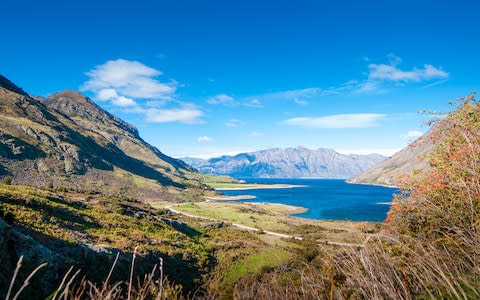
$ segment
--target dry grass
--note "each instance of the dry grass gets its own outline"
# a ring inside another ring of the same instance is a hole
[[[160,257],[159,264],[155,265],[150,273],[144,275],[143,277],[137,276],[137,283],[134,282],[134,271],[136,252],[135,250],[132,257],[131,270],[128,281],[121,281],[110,284],[110,279],[118,261],[119,255],[118,253],[108,275],[104,281],[100,284],[94,283],[85,278],[79,278],[81,270],[74,271],[73,266],[67,271],[57,289],[53,292],[49,298],[50,300],[71,299],[111,300],[116,299],[138,300],[149,299],[161,300],[172,299],[184,299],[181,287],[173,284],[163,275],[163,261]],[[13,294],[13,289],[18,274],[22,266],[23,256],[18,260],[17,266],[11,280],[10,286],[5,300],[18,300],[22,293],[29,285],[32,279],[38,271],[46,266],[46,263],[40,265],[33,271],[30,274],[17,291]],[[10,295],[14,295],[11,299]]]

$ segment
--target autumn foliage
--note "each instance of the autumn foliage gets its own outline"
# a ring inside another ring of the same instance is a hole
[[[460,106],[445,118],[437,122],[431,136],[436,146],[429,157],[430,167],[415,174],[405,188],[404,195],[398,199],[389,214],[388,223],[389,227],[400,233],[424,239],[433,243],[438,243],[447,245],[454,244],[458,246],[466,236],[477,239],[480,222],[480,103],[472,96],[460,99]]]

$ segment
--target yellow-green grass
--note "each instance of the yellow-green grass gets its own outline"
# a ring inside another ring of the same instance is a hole
[[[99,244],[124,250],[132,250],[138,245],[142,251],[158,251],[169,253],[184,251],[184,249],[172,246],[172,243],[179,243],[195,252],[198,242],[189,236],[162,222],[136,218],[125,210],[135,211],[148,208],[139,203],[97,195],[88,195],[80,193],[66,192],[53,192],[25,186],[14,185],[0,185],[0,210],[3,215],[11,214],[19,225],[30,229],[34,232],[72,244],[86,243]],[[151,243],[148,241],[160,241],[166,241],[162,243]],[[204,251],[200,251],[200,255],[206,255]]]
[[[323,241],[346,243],[362,243],[369,233],[378,232],[381,226],[381,223],[361,222],[336,221],[312,220],[288,216],[288,214],[301,211],[302,208],[287,205],[232,202],[199,202],[197,203],[184,203],[173,207],[174,209],[191,215],[209,218],[243,225],[259,229],[288,234]],[[275,244],[271,240],[269,244]],[[158,208],[161,207],[151,204]]]
[[[264,242],[269,245],[275,247],[277,247],[285,249],[300,249],[304,246],[296,240],[289,240],[276,236],[265,234],[258,234],[257,237]]]
[[[260,205],[241,203],[207,202],[202,202],[198,203],[186,203],[175,206],[175,209],[192,215],[227,221],[233,223],[237,223],[243,225],[252,227],[263,230],[267,230],[281,232],[289,232],[289,226],[283,222],[281,222],[285,217],[264,209]]]
[[[215,183],[234,183],[238,182],[237,180],[232,177],[223,175],[224,176],[201,173],[200,176],[200,177],[206,184]]]
[[[290,259],[291,255],[290,253],[284,250],[280,249],[269,249],[259,252],[253,253],[236,262],[232,265],[228,271],[225,276],[225,282],[232,282],[250,273],[257,273],[261,271],[266,268],[272,268],[286,262]]]
[[[141,203],[131,200],[72,191],[64,192],[57,192],[16,185],[8,185],[0,184],[0,211],[2,215],[12,215],[16,226],[27,228],[35,235],[41,236],[44,244],[53,243],[59,239],[70,246],[57,251],[70,251],[75,245],[80,253],[83,248],[82,243],[108,249],[113,247],[125,251],[132,251],[137,245],[139,254],[159,253],[173,258],[184,268],[195,268],[203,274],[209,273],[218,284],[220,289],[228,290],[228,282],[239,279],[243,276],[262,271],[266,268],[285,263],[301,245],[274,237],[237,230],[231,227],[209,228],[203,225],[209,221],[179,215],[171,218],[178,218],[183,225],[181,231],[161,220],[162,212]],[[158,202],[153,204],[158,207],[167,206],[169,202]],[[144,213],[147,217],[138,217],[133,214],[137,211]],[[198,275],[183,276],[186,282]],[[97,266],[103,270],[107,265]],[[211,257],[215,257],[215,264],[212,263]],[[224,278],[227,273],[228,281]]]
[[[134,184],[138,187],[142,188],[151,187],[158,188],[159,186],[158,182],[152,179],[150,179],[133,174],[125,170],[119,168],[115,168],[113,174],[118,177],[124,179],[125,179]]]

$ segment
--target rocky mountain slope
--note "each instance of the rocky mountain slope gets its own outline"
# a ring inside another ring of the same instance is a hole
[[[43,101],[30,96],[6,78],[0,75],[0,176],[12,178],[14,183],[38,186],[46,186],[101,191],[105,193],[120,194],[144,199],[162,196],[173,197],[170,193],[187,188],[205,188],[198,179],[199,175],[183,162],[167,156],[141,139],[136,128],[102,109],[85,96],[73,91],[67,91],[55,94]]]
[[[228,175],[239,178],[349,178],[359,174],[379,163],[386,158],[378,154],[362,155],[347,155],[341,154],[330,149],[320,149],[312,150],[302,147],[282,149],[277,148],[248,153],[243,153],[233,156],[224,156],[207,160],[202,160],[194,158],[182,158],[186,163],[191,165],[202,172],[219,175]]]
[[[373,167],[361,174],[350,179],[349,181],[353,183],[377,184],[381,185],[399,186],[404,178],[409,175],[417,169],[422,169],[427,167],[428,153],[433,149],[434,144],[431,140],[431,130],[424,135],[413,142],[405,148],[398,152],[388,159]]]

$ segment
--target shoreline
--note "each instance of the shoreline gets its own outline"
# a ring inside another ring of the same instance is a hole
[[[389,188],[400,189],[400,187],[398,186],[385,184],[375,183],[356,182],[355,182],[347,180],[346,183],[351,184],[364,185],[377,186]]]
[[[289,217],[293,217],[298,218],[296,217],[291,215],[294,214],[299,214],[307,212],[309,209],[305,207],[293,205],[279,203],[267,202],[240,202],[242,201],[238,202],[238,203],[250,205],[261,205],[268,206],[268,205],[280,207],[284,209],[283,211],[279,213]]]
[[[242,201],[245,200],[257,199],[257,196],[251,195],[241,195],[231,196],[221,195],[212,197],[204,198],[208,201],[216,201],[220,202],[225,201],[232,203],[236,203],[244,205],[261,205],[281,207],[284,208],[276,212],[289,218],[310,222],[340,222],[361,223],[365,222],[372,223],[382,223],[382,221],[361,220],[335,219],[320,219],[301,216],[312,209],[306,207],[275,202],[255,201]],[[302,187],[308,187],[308,185],[303,185],[285,184],[279,183],[275,184],[253,183],[246,183],[244,187],[242,186],[214,188],[217,192],[226,191],[238,191],[245,190],[268,189],[288,189]],[[358,183],[343,179],[345,183],[353,185],[357,184],[360,185],[380,186],[388,188],[394,188],[398,189],[398,187],[384,184]],[[376,205],[391,205],[393,202],[388,202],[377,202]]]
[[[248,185],[244,187],[231,187],[219,188],[215,188],[216,191],[225,191],[240,190],[244,190],[265,189],[289,189],[294,188],[307,187],[307,185],[298,185],[278,184],[272,184],[258,185],[256,186],[252,183],[250,187],[249,185],[251,184],[246,184],[244,185]]]
[[[267,205],[282,207],[286,209],[278,213],[287,217],[303,221],[316,223],[320,222],[343,223],[341,222],[352,223],[383,223],[383,221],[379,221],[359,220],[358,221],[345,219],[322,219],[308,218],[297,215],[302,214],[308,212],[310,209],[302,206],[292,205],[275,202],[245,202],[241,200],[243,199],[233,200],[233,201],[228,203],[236,204],[235,203],[239,204],[250,205]],[[382,205],[391,205],[393,202],[378,202],[375,204]],[[248,196],[247,194],[243,196]]]
[[[247,200],[256,199],[257,197],[253,195],[242,195],[232,196],[221,195],[217,196],[205,197],[205,200],[208,201],[236,201]]]

